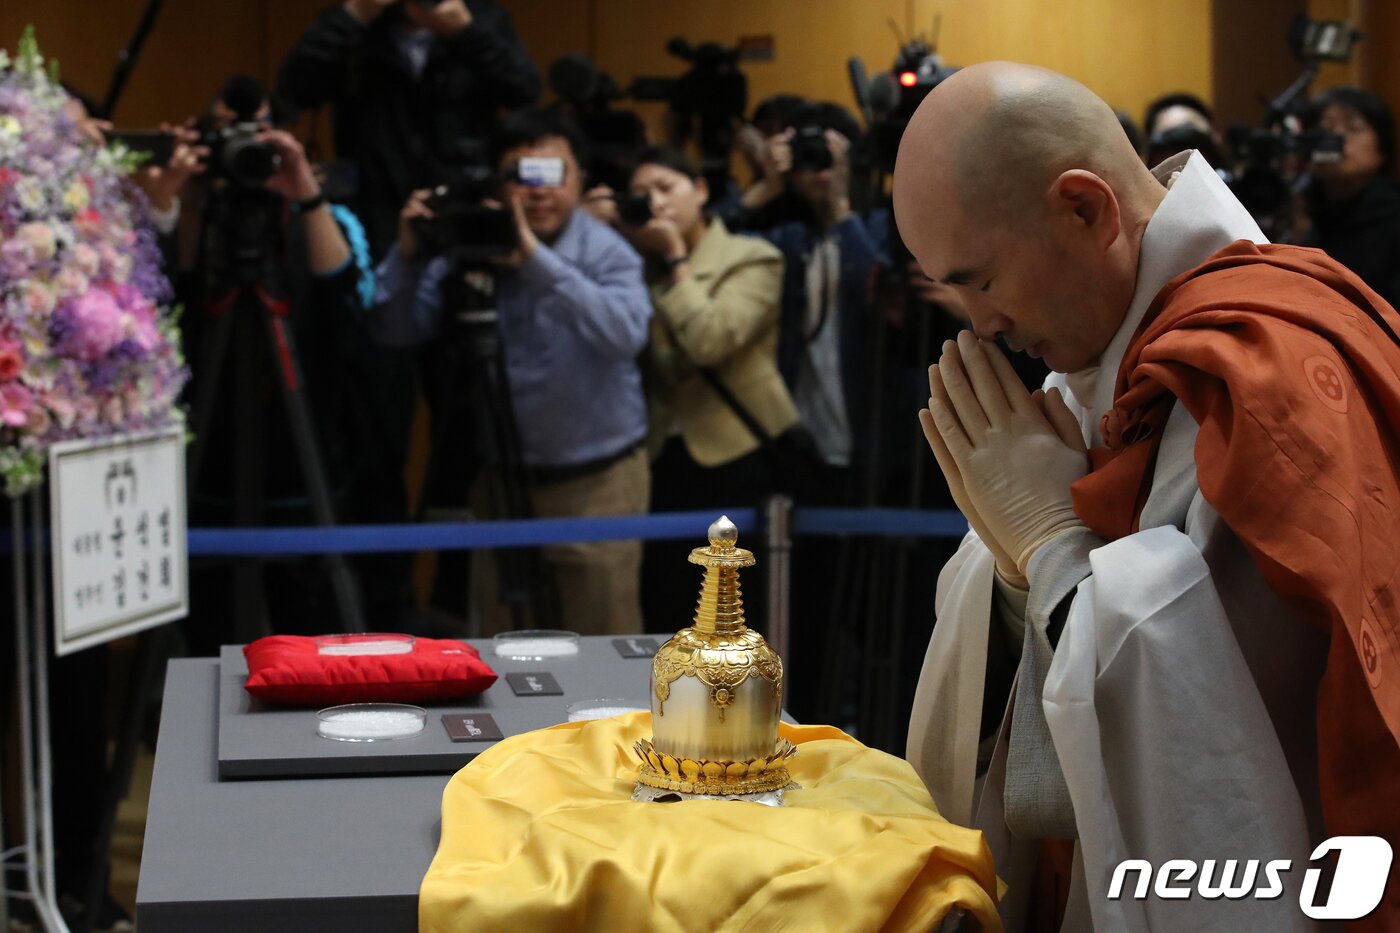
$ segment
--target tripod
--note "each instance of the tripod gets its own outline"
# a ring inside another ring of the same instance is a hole
[[[912,537],[865,539],[842,538],[829,614],[822,678],[826,684],[855,684],[856,732],[868,745],[895,752],[901,747],[905,717],[901,708],[906,680],[903,664],[908,633],[906,623],[910,608],[911,563],[919,556],[919,546]],[[886,296],[901,303],[905,324],[913,331],[897,344],[886,315],[878,310],[870,316],[867,367],[871,389],[864,414],[868,426],[867,455],[856,472],[852,505],[870,508],[881,506],[899,474],[908,480],[898,504],[918,509],[924,500],[928,450],[918,431],[910,430],[904,450],[886,438],[886,407],[903,402],[900,379],[895,380],[896,398],[890,398],[891,381],[887,374],[892,350],[902,345],[919,355],[927,354],[932,343],[934,311],[915,299],[903,271],[910,256],[897,237],[891,245],[892,272],[886,277]],[[827,693],[827,707],[821,711],[822,720],[836,722],[849,711],[850,694]],[[860,620],[858,629],[851,631],[851,619]],[[894,463],[886,463],[887,454],[895,454]]]
[[[210,325],[202,337],[200,385],[194,401],[194,437],[189,456],[189,489],[197,489],[206,453],[215,403],[227,356],[234,353],[234,522],[239,527],[257,526],[262,520],[264,507],[264,453],[261,396],[269,360],[280,391],[302,477],[316,525],[328,528],[336,523],[320,448],[305,393],[305,384],[289,320],[290,304],[276,297],[270,285],[280,256],[282,201],[266,193],[235,189],[225,191],[207,215],[200,246],[213,281],[225,287],[206,307]],[[266,594],[259,560],[245,557],[235,561],[233,606],[237,639],[245,643],[269,631]],[[323,556],[343,630],[364,631],[366,627],[358,583],[344,555],[330,554]],[[222,249],[207,250],[211,232],[219,238]]]
[[[497,279],[489,264],[458,261],[445,279],[443,289],[445,352],[457,383],[438,407],[442,415],[434,431],[434,449],[443,452],[462,428],[461,419],[469,422],[486,491],[484,519],[524,519],[534,514],[503,354],[496,303]],[[509,548],[495,550],[500,602],[510,610],[514,628],[556,626],[560,617],[556,594],[536,549]],[[433,490],[443,482],[441,460],[434,456],[426,487]],[[465,408],[455,402],[459,397],[466,400]]]

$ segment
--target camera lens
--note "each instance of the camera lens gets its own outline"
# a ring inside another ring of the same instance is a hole
[[[274,174],[280,166],[280,157],[274,148],[251,137],[244,137],[229,141],[224,148],[222,155],[225,170],[230,177],[245,185],[260,185]]]

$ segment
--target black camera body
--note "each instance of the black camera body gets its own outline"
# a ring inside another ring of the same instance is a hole
[[[482,202],[493,193],[495,173],[480,166],[462,170],[455,180],[434,189],[426,204],[435,216],[415,222],[415,232],[429,252],[448,256],[458,263],[469,265],[481,264],[510,254],[518,247],[518,235],[513,213],[503,208],[487,206]]]
[[[259,187],[277,172],[281,165],[281,156],[273,146],[257,139],[266,127],[257,121],[236,122],[225,128],[204,130],[198,143],[210,149],[207,162],[213,175],[246,187]]]
[[[651,200],[649,196],[644,194],[638,195],[626,193],[618,193],[614,197],[620,219],[625,225],[633,227],[642,227],[652,219]]]
[[[833,167],[834,159],[826,135],[825,129],[819,125],[805,125],[795,129],[791,142],[792,162],[792,171],[821,171]]]

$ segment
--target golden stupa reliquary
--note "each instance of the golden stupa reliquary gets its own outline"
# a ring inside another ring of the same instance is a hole
[[[653,660],[651,688],[653,739],[636,742],[635,749],[642,762],[639,772],[639,790],[667,791],[682,795],[725,796],[768,794],[790,786],[786,762],[796,751],[788,741],[778,739],[783,677],[781,660],[760,634],[746,628],[739,585],[739,569],[755,565],[753,553],[737,547],[738,528],[724,516],[709,528],[709,546],[692,550],[688,561],[706,568],[692,627],[682,629],[658,651]]]

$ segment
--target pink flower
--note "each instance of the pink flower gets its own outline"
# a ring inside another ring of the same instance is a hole
[[[48,412],[42,405],[37,405],[32,408],[27,425],[29,432],[36,436],[42,436],[48,433],[53,423]]]
[[[59,273],[55,279],[55,287],[61,297],[74,297],[82,295],[90,289],[89,279],[73,266],[65,266]]]
[[[35,317],[46,317],[51,314],[55,306],[56,297],[53,289],[46,284],[35,280],[30,280],[24,285],[22,300],[27,313]]]
[[[12,427],[20,427],[29,423],[32,397],[29,391],[17,382],[0,385],[0,423]]]
[[[74,215],[73,222],[78,229],[87,232],[95,232],[100,231],[102,224],[102,216],[94,209],[90,207]]]
[[[53,257],[56,249],[56,239],[52,227],[46,223],[38,222],[32,222],[21,225],[15,232],[16,241],[22,245],[32,261],[45,261]]]
[[[72,426],[77,417],[77,410],[71,401],[62,396],[50,395],[43,400],[45,404],[62,429],[66,430]]]
[[[102,405],[102,418],[109,425],[117,427],[122,425],[124,417],[122,401],[118,396],[113,395]]]
[[[142,351],[149,354],[159,348],[161,337],[156,324],[156,308],[148,303],[135,309],[128,315],[129,323],[127,332],[131,339],[140,347]]]
[[[24,362],[18,344],[8,341],[0,341],[0,382],[10,382],[19,376],[23,369]]]
[[[123,337],[122,312],[111,292],[102,286],[88,289],[74,304],[72,315],[77,330],[65,341],[67,355],[87,360],[98,360],[106,356]]]
[[[147,414],[147,400],[143,397],[139,388],[133,385],[126,388],[122,395],[124,405],[127,412],[134,418],[144,418]]]
[[[87,243],[79,243],[73,250],[71,255],[73,264],[89,278],[95,277],[98,273],[102,263],[102,258],[97,250]]]
[[[82,429],[86,431],[94,427],[98,416],[98,409],[96,401],[88,395],[82,395],[76,401],[76,408],[77,422]]]

